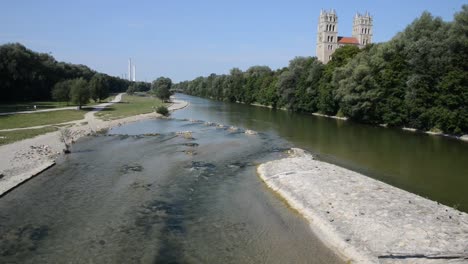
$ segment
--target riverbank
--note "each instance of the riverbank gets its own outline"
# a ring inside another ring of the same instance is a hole
[[[400,127],[401,130],[406,131],[425,134],[433,136],[441,136],[455,139],[460,140],[466,142],[468,142],[468,134],[460,136],[453,135],[440,132],[427,131],[423,131],[413,128],[404,127]],[[314,112],[309,114],[319,117],[323,117],[340,120],[346,121],[350,119],[348,117],[336,116],[328,115],[317,112]],[[271,106],[255,103],[248,104],[241,102],[237,101],[236,103],[260,107],[273,109],[273,107]],[[378,126],[385,128],[389,128],[386,124],[382,124]],[[287,109],[283,107],[281,108],[275,108],[279,110],[283,110],[287,111]],[[210,98],[211,100],[215,100],[216,99]]]
[[[61,140],[61,131],[57,131],[1,146],[0,147],[0,181],[0,196],[27,180],[53,165],[58,157],[62,154],[65,147],[63,140]],[[99,111],[110,105],[109,103],[86,114],[84,119],[77,121],[66,128],[68,132],[67,141],[74,142],[82,137],[91,135],[99,131],[108,129],[125,124],[142,120],[160,117],[161,115],[154,112],[152,113],[138,115],[114,120],[106,121],[96,118],[94,114]],[[189,104],[185,101],[173,100],[173,102],[168,108],[171,112],[185,107]]]
[[[459,211],[354,172],[337,166],[316,160],[310,155],[299,149],[293,149],[290,157],[265,163],[258,167],[258,174],[269,187],[280,195],[309,221],[311,228],[327,246],[341,254],[344,260],[356,263],[448,263],[468,263],[468,214]]]

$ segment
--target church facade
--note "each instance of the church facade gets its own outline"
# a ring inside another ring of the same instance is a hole
[[[338,17],[334,9],[328,11],[321,10],[318,26],[317,35],[316,57],[325,64],[329,62],[335,50],[345,45],[354,45],[363,48],[368,44],[372,43],[373,29],[372,30],[373,22],[373,17],[366,12],[364,15],[357,13],[354,17],[352,35],[351,37],[338,36]]]

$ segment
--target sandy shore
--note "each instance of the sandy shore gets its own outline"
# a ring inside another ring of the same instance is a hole
[[[339,253],[345,261],[356,263],[468,263],[468,214],[464,213],[349,170],[330,164],[316,160],[310,155],[299,149],[293,149],[289,158],[265,163],[258,167],[258,173],[267,185],[280,195],[309,221],[311,228],[327,246]]]
[[[60,139],[60,131],[56,131],[28,139],[16,142],[6,145],[0,146],[0,174],[4,175],[0,179],[0,196],[7,192],[18,185],[46,169],[55,164],[55,160],[63,153],[64,144]],[[86,114],[84,120],[79,120],[71,124],[72,126],[68,128],[70,135],[69,140],[73,142],[84,136],[90,135],[100,130],[107,129],[124,124],[152,118],[160,117],[162,115],[155,113],[151,113],[128,117],[126,118],[108,121],[104,121],[95,117],[94,114],[112,103],[101,106]],[[189,104],[185,101],[173,100],[173,103],[168,108],[171,112],[185,107]]]

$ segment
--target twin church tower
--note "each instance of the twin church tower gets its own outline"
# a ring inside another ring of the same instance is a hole
[[[373,17],[366,12],[366,14],[362,15],[358,13],[354,16],[352,37],[348,37],[338,36],[338,17],[334,9],[328,11],[321,10],[319,19],[317,40],[316,55],[321,62],[326,63],[331,60],[331,56],[336,49],[345,45],[354,45],[363,48],[368,44],[372,43],[372,38],[373,32],[372,28],[373,24]]]

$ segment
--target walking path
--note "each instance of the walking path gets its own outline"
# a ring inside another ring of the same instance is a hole
[[[0,129],[0,132],[16,131],[20,130],[37,129],[57,125],[61,125],[74,124],[85,121],[90,122],[94,122],[95,118],[94,114],[113,104],[121,101],[123,93],[116,95],[113,100],[107,103],[103,103],[93,106],[93,109],[89,112],[85,114],[84,119],[80,120],[76,120],[62,123],[45,125],[35,126],[20,128],[4,129]],[[48,112],[62,110],[68,110],[70,109],[75,111],[76,107],[65,107],[63,108],[57,108],[32,111],[13,112],[7,113],[0,113],[0,115],[11,114],[28,114],[40,112]]]
[[[21,114],[26,114],[44,112],[58,111],[65,110],[74,110],[78,108],[76,106],[72,106],[70,107],[50,108],[46,109],[36,110],[23,111],[9,112],[0,113],[0,116],[4,115]]]
[[[61,139],[61,131],[57,131],[16,142],[6,145],[0,146],[0,196],[8,192],[20,184],[55,164],[55,160],[62,154],[65,147],[64,143]],[[110,102],[97,105],[94,109],[86,114],[84,119],[70,122],[73,126],[67,128],[68,134],[68,142],[74,142],[83,136],[90,135],[102,129],[108,129],[112,127],[128,123],[151,118],[159,117],[161,115],[154,112],[133,116],[121,119],[106,121],[96,118],[95,113],[113,104],[121,101],[123,94],[119,94]],[[185,101],[173,100],[173,104],[167,108],[171,111],[174,111],[185,107],[189,104]]]
[[[23,114],[37,113],[44,112],[58,111],[65,110],[73,110],[77,109],[77,106],[73,106],[69,107],[53,108],[52,108],[37,110],[22,111],[10,112],[0,113],[0,117],[2,115]],[[111,102],[107,103],[103,103],[98,105],[92,106],[94,109],[101,107],[105,105],[107,106],[112,104],[113,103],[120,102],[123,93],[121,93],[114,97],[114,98]]]

